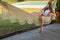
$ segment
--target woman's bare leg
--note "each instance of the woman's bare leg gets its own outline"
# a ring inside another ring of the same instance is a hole
[[[44,22],[45,17],[43,16],[42,15],[40,21],[41,19],[40,23],[41,22],[40,32],[43,32],[43,28]]]

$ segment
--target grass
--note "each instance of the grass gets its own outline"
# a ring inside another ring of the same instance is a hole
[[[11,33],[16,31],[20,31],[19,30],[31,27],[35,27],[37,25],[34,24],[30,24],[32,25],[25,23],[27,24],[21,25],[17,22],[13,23],[12,23],[8,20],[2,20],[0,17],[0,36],[3,35]]]

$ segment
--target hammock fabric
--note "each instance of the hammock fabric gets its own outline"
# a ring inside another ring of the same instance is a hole
[[[27,13],[27,12],[16,7],[7,3],[3,1],[1,1],[1,3],[3,7],[2,19],[5,20],[9,19],[12,23],[17,22],[19,22],[19,24],[24,25],[25,23],[32,24],[33,23],[38,26],[40,25],[39,18],[39,17],[32,14]],[[47,17],[45,21],[47,24],[51,22],[51,17]]]

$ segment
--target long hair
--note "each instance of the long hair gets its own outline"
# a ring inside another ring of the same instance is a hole
[[[52,3],[50,2],[48,2],[49,8],[52,13],[53,13]]]
[[[51,12],[52,14],[53,12],[52,3],[50,2],[48,2],[49,9]],[[48,8],[47,6],[44,10],[44,11],[48,9]]]

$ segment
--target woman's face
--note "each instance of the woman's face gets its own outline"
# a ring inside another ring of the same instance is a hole
[[[49,8],[49,5],[47,5],[47,8]]]
[[[49,10],[52,6],[50,1],[47,6],[47,7]]]
[[[49,4],[47,7],[49,8]]]

